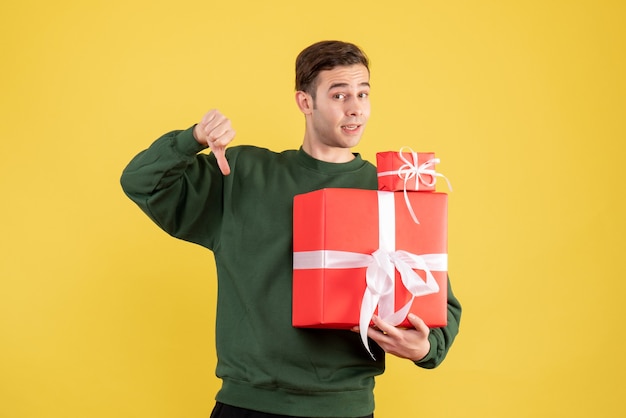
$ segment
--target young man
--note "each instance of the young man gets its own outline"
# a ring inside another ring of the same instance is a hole
[[[301,52],[296,61],[296,102],[305,117],[304,139],[301,148],[278,153],[252,146],[229,146],[235,135],[229,120],[217,110],[209,111],[198,124],[186,130],[169,132],[133,159],[123,173],[121,181],[125,192],[159,226],[173,236],[204,246],[214,252],[218,276],[216,340],[218,359],[216,374],[223,381],[212,417],[372,417],[374,408],[374,377],[384,371],[384,352],[406,358],[425,368],[435,367],[443,360],[458,331],[461,307],[449,288],[448,327],[430,330],[419,317],[411,316],[412,329],[398,329],[374,317],[375,326],[368,330],[376,360],[372,359],[363,347],[357,333],[342,330],[298,329],[291,326],[292,237],[292,207],[294,195],[329,187],[377,189],[376,168],[350,149],[358,144],[370,115],[368,58],[356,45],[337,41],[323,41],[310,46]],[[208,147],[212,148],[210,154],[198,153]]]

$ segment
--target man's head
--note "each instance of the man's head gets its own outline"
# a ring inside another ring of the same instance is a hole
[[[363,65],[369,72],[369,61],[365,53],[358,47],[354,44],[340,41],[322,41],[314,44],[303,50],[298,56],[296,60],[296,91],[303,91],[309,94],[315,99],[317,78],[320,72],[326,70],[330,70],[339,66],[351,66],[357,64]]]
[[[370,90],[368,59],[364,53],[353,44],[337,41],[324,41],[312,45],[301,52],[296,61],[296,90],[295,97],[297,105],[305,117],[305,133],[303,148],[305,152],[317,159],[329,162],[345,162],[355,158],[350,149],[358,144],[363,133],[370,114],[369,94]]]

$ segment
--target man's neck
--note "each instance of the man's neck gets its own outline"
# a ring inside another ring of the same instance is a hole
[[[326,162],[333,163],[343,163],[352,161],[355,157],[350,148],[346,148],[325,146],[318,144],[313,145],[312,143],[305,138],[302,145],[303,150],[309,155],[315,159]]]

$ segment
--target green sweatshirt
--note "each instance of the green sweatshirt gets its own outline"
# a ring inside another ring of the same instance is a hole
[[[371,359],[356,333],[344,330],[298,329],[291,326],[292,238],[292,205],[294,195],[324,188],[359,188],[376,190],[376,168],[356,154],[353,161],[337,164],[315,160],[301,149],[277,153],[251,146],[227,147],[226,155],[231,168],[230,176],[222,176],[212,154],[199,153],[204,148],[196,142],[191,129],[167,133],[132,160],[122,174],[121,183],[126,194],[160,227],[172,236],[201,245],[213,251],[218,272],[218,293],[216,331],[217,362],[216,374],[224,382],[215,399],[226,404],[275,414],[317,417],[355,417],[371,414],[374,408],[374,377],[384,372],[384,352],[371,342],[376,361]],[[430,353],[417,365],[427,368],[435,367],[443,360],[458,331],[461,307],[449,288],[449,324],[446,328],[430,330]]]

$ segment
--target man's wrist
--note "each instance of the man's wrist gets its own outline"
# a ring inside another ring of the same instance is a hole
[[[198,134],[197,130],[200,129],[199,124],[194,124],[196,125],[193,125],[192,133],[193,137],[197,143],[206,147],[209,145],[199,139],[200,137],[199,132]]]
[[[193,133],[195,126],[182,131],[180,131],[174,140],[174,149],[180,154],[186,156],[194,156],[198,153],[207,148],[209,146],[201,144],[197,141]]]
[[[416,355],[414,359],[411,360],[414,361],[416,363],[420,362],[426,358],[430,352],[431,346],[430,342],[431,341],[427,340],[428,347],[424,350],[420,350],[418,354],[417,352]]]

